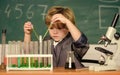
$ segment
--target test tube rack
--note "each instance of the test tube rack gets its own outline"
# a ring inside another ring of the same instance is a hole
[[[11,54],[10,55],[6,55],[7,60],[6,71],[15,70],[45,70],[52,71],[53,69],[53,58],[52,54],[15,54],[17,55],[13,54],[15,55]],[[38,67],[33,67],[31,66],[31,62],[32,58],[38,58],[38,60],[44,58],[49,58],[50,60],[49,61],[50,65],[48,66],[38,66],[40,67],[36,66]],[[18,63],[21,63],[22,62],[22,58],[27,58],[27,63],[28,61],[27,65],[28,63],[27,67],[22,67],[18,66],[18,65],[13,67],[11,66],[10,65],[10,59],[12,59],[13,58],[17,58],[17,61],[20,57],[21,61],[20,59]]]

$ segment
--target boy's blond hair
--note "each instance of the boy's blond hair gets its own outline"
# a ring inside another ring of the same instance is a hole
[[[68,19],[75,25],[75,17],[73,12],[70,8],[61,6],[54,6],[50,8],[47,13],[45,20],[46,25],[49,27],[49,24],[50,26],[52,16],[56,14],[61,14],[65,16],[63,17],[66,17]]]

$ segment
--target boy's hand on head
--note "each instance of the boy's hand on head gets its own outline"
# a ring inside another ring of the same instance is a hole
[[[31,34],[33,27],[32,23],[28,21],[29,22],[25,22],[24,27],[24,33],[27,34]]]
[[[53,14],[52,21],[51,19],[52,23],[58,20],[65,24],[67,24],[67,23],[69,20],[61,14],[55,14],[54,16]]]

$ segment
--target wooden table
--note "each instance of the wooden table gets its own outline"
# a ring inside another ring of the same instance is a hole
[[[90,71],[86,68],[82,69],[72,70],[66,70],[63,68],[54,68],[54,70],[52,71],[10,71],[8,72],[4,71],[0,71],[0,75],[120,75],[120,71],[104,71],[100,72]]]

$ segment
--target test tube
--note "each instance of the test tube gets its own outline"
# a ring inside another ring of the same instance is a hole
[[[34,41],[34,54],[38,54],[38,41]]]
[[[38,54],[38,41],[34,41],[34,54]],[[35,60],[34,66],[37,67],[38,67],[38,57],[34,57],[34,62]]]
[[[33,46],[34,42],[32,41],[30,41],[30,54],[34,54],[34,47]]]
[[[22,42],[21,41],[17,41],[17,54],[20,54],[21,52],[22,47],[21,49],[22,46]],[[19,56],[17,59],[17,65],[20,69],[21,63],[21,58]]]
[[[12,55],[16,55],[17,50],[16,49],[16,41],[12,41],[12,47],[11,51]],[[11,60],[12,58],[11,62],[12,60],[12,67],[17,67],[17,57],[12,57]]]
[[[40,35],[39,38],[39,54],[43,54],[43,44],[42,39],[42,35]],[[40,58],[38,59],[39,63],[39,67],[43,67],[43,58]]]
[[[11,53],[12,47],[12,41],[8,41],[8,55],[12,54]],[[10,68],[12,64],[11,60],[12,61],[10,57],[8,60],[8,65]]]
[[[34,45],[33,47],[34,43],[33,41],[30,41],[30,54],[34,54]],[[32,56],[30,59],[31,64],[30,62],[30,67],[34,67],[34,58]]]
[[[46,54],[47,54],[48,50],[48,44],[47,40],[44,40],[43,43],[43,53]],[[48,63],[48,59],[45,57],[43,58],[44,62],[43,60],[44,64],[44,67],[47,67]]]
[[[29,54],[30,52],[30,42],[24,42],[24,52],[25,54]],[[24,65],[23,63],[24,67],[28,67],[29,66],[28,57],[25,57],[24,60]]]
[[[6,29],[2,29],[2,44],[1,57],[1,69],[5,69],[6,65]]]
[[[29,54],[30,52],[30,48],[29,50],[30,46],[29,48],[30,45],[30,42],[24,42],[24,52],[25,54]]]
[[[48,40],[48,54],[52,54],[51,53],[52,41],[53,40]],[[48,58],[48,67],[51,67],[51,58]]]

